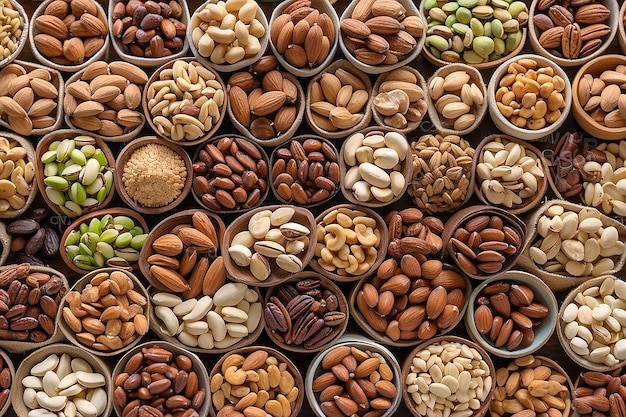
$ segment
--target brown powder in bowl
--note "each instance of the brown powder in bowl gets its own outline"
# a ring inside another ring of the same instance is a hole
[[[138,203],[146,207],[162,207],[172,202],[181,194],[187,175],[186,167],[182,158],[175,151],[164,145],[156,144],[148,144],[136,150],[132,153],[123,169],[122,181],[129,196]]]

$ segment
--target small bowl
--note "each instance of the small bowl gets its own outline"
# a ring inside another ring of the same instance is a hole
[[[10,234],[6,230],[6,224],[0,221],[0,243],[1,247],[0,254],[0,267],[5,265],[10,254],[10,249],[12,238]]]
[[[305,226],[311,231],[308,236],[309,243],[305,250],[299,258],[302,262],[302,270],[308,265],[314,254],[316,237],[316,224],[311,212],[305,208],[294,206],[274,205],[260,207],[250,211],[234,220],[227,228],[221,241],[221,248],[229,248],[234,237],[238,233],[247,229],[250,218],[258,212],[269,210],[272,212],[281,207],[292,207],[295,211],[292,220]],[[271,272],[268,278],[264,281],[260,281],[253,276],[249,267],[241,267],[236,264],[227,252],[223,255],[227,276],[234,281],[244,283],[250,286],[263,287],[271,287],[283,282],[295,274],[281,269],[276,265],[275,261],[268,259],[271,266]]]
[[[11,381],[11,385],[9,388],[10,391],[13,388],[13,383],[15,379],[16,372],[13,363],[7,353],[1,350],[0,351],[0,362],[4,362],[4,366],[8,368],[10,372]],[[8,397],[7,397],[3,406],[0,410],[0,417],[5,415],[8,410],[11,406],[10,396],[10,392]]]
[[[106,391],[107,399],[107,404],[105,409],[98,417],[110,416],[113,405],[113,379],[108,365],[101,359],[79,347],[58,343],[35,350],[20,363],[15,376],[15,382],[12,387],[11,392],[11,401],[16,415],[21,416],[26,416],[31,409],[26,406],[23,397],[25,389],[21,381],[30,374],[31,369],[52,354],[59,356],[63,354],[67,354],[73,359],[79,358],[85,361],[92,367],[93,371],[103,375],[105,379],[105,384],[102,388]]]
[[[136,226],[141,226],[146,234],[150,232],[147,224],[143,218],[136,212],[132,210],[120,207],[118,207],[92,212],[80,217],[68,226],[62,236],[60,242],[60,249],[59,253],[63,261],[69,269],[81,275],[89,273],[90,271],[77,267],[74,263],[68,256],[65,250],[63,250],[68,237],[72,231],[77,230],[82,223],[88,224],[94,219],[101,219],[104,215],[121,216],[127,216],[131,218],[135,221]],[[138,261],[130,264],[128,268],[121,268],[133,271],[138,269]],[[119,266],[115,266],[116,268],[120,268]]]
[[[394,341],[389,336],[374,329],[359,309],[356,300],[359,292],[365,283],[371,283],[372,280],[377,279],[376,276],[371,277],[366,277],[357,282],[350,291],[350,308],[353,317],[357,324],[373,339],[377,342],[387,346],[398,347],[411,347],[423,342],[423,339],[415,338],[416,339]],[[467,309],[472,290],[472,286],[466,275],[457,268],[448,264],[444,264],[444,270],[451,270],[460,274],[463,278],[465,286],[463,290],[464,299],[464,303],[456,321],[446,329],[444,331],[435,333],[438,336],[443,336],[453,330],[463,318]],[[421,305],[425,306],[426,302],[412,305]],[[410,280],[413,282],[416,280]]]
[[[157,126],[154,122],[148,106],[148,100],[147,95],[150,87],[155,81],[159,81],[161,73],[172,68],[175,62],[179,61],[190,62],[194,62],[198,63],[198,61],[193,58],[186,57],[170,61],[157,69],[156,69],[144,87],[142,99],[143,110],[149,125],[156,134],[170,141],[174,141],[171,138],[163,134],[161,134]],[[228,103],[228,96],[225,85],[219,74],[213,70],[209,70],[215,75],[216,79],[220,84],[224,93],[224,101],[220,109],[220,115],[218,120],[209,131],[205,132],[203,136],[193,140],[183,140],[176,142],[178,145],[188,147],[195,146],[200,144],[214,135],[219,129],[225,118],[226,110]]]
[[[574,118],[578,124],[584,131],[597,138],[608,140],[622,140],[626,135],[626,127],[614,128],[609,128],[598,123],[591,118],[584,110],[580,102],[578,95],[579,84],[583,76],[587,73],[597,76],[604,70],[615,70],[617,65],[626,65],[626,57],[623,55],[604,55],[596,58],[583,65],[577,73],[572,82],[572,91],[577,93],[572,96],[572,107]]]
[[[43,154],[48,151],[49,145],[53,142],[69,138],[72,139],[84,135],[94,138],[96,143],[95,147],[102,150],[108,162],[108,168],[113,171],[116,163],[114,157],[110,149],[106,143],[100,139],[92,136],[90,132],[74,129],[61,129],[45,136],[38,142],[36,150],[35,159],[36,165],[35,169],[37,182],[37,185],[47,205],[57,214],[64,217],[66,214],[60,210],[58,206],[52,202],[45,192],[46,186],[44,182],[44,165],[41,159]],[[110,191],[102,203],[92,209],[87,209],[83,208],[82,214],[106,208],[112,201],[115,194],[115,187],[111,187]]]
[[[16,210],[11,208],[0,213],[0,219],[14,219],[21,216],[32,204],[37,196],[38,182],[34,178],[30,185],[31,189],[29,194],[26,199],[25,204],[22,208]],[[11,142],[16,142],[27,151],[26,162],[31,162],[35,165],[37,165],[35,150],[30,140],[16,134],[7,132],[0,132],[0,137],[4,137]],[[35,168],[36,176],[38,173],[37,167]]]
[[[30,27],[28,15],[19,1],[14,0],[10,0],[10,3],[13,8],[18,11],[19,14],[23,20],[24,24],[21,35],[20,35],[16,50],[7,57],[1,60],[0,61],[0,69],[6,66],[16,59],[21,53],[25,47],[27,42],[27,37],[32,29]],[[34,22],[35,16],[33,16],[31,20]],[[31,45],[34,45],[32,41],[31,40]],[[35,49],[33,46],[33,52]]]
[[[489,408],[496,386],[496,371],[492,359],[484,349],[479,345],[469,340],[455,336],[446,335],[437,337],[424,342],[416,347],[406,358],[402,368],[402,373],[401,382],[407,381],[407,377],[411,372],[411,367],[413,364],[413,360],[418,353],[432,345],[448,342],[457,343],[467,346],[476,350],[488,366],[489,370],[489,374],[492,378],[488,393],[485,397],[485,399],[481,404],[479,409],[475,411],[470,417],[481,417],[485,415]],[[418,412],[417,407],[410,394],[403,384],[402,394],[405,404],[413,416],[418,417],[424,417]]]
[[[529,11],[528,27],[529,33],[530,43],[534,51],[544,57],[554,62],[560,67],[574,67],[582,65],[599,56],[602,56],[612,43],[617,32],[618,24],[621,14],[619,14],[619,6],[617,0],[601,0],[596,3],[606,6],[610,11],[610,15],[609,20],[605,22],[611,29],[610,33],[601,38],[603,42],[601,46],[593,53],[584,57],[573,59],[568,59],[556,56],[550,52],[539,43],[539,38],[542,31],[535,27],[534,18],[538,11],[539,0],[533,0],[530,6]]]
[[[154,57],[147,57],[137,56],[125,51],[120,38],[112,36],[111,44],[114,51],[121,59],[143,68],[147,68],[158,67],[171,61],[182,57],[186,55],[190,44],[188,36],[183,36],[183,46],[181,50],[174,54],[158,58]],[[113,26],[115,22],[113,18],[114,10],[116,5],[120,0],[109,1],[108,14],[108,24],[109,32],[113,34]],[[182,10],[182,17],[180,21],[187,26],[189,26],[190,17],[187,1],[177,1]]]
[[[265,29],[265,33],[260,40],[260,51],[255,55],[232,64],[216,64],[206,57],[202,56],[199,52],[198,49],[192,40],[194,28],[199,22],[199,17],[197,16],[200,11],[204,10],[207,5],[217,3],[214,1],[209,0],[198,7],[188,20],[186,41],[188,40],[190,50],[197,61],[206,67],[212,68],[219,73],[225,73],[237,71],[254,63],[265,53],[269,39],[269,26],[264,11],[259,4],[255,18],[262,24]]]
[[[297,398],[291,408],[291,415],[282,417],[293,417],[298,416],[304,401],[304,381],[298,369],[291,360],[278,350],[264,346],[250,346],[233,350],[221,357],[213,367],[210,374],[211,380],[220,371],[225,361],[232,356],[236,355],[240,355],[245,357],[257,351],[264,351],[273,356],[281,363],[285,363],[289,372],[294,378],[295,386],[298,390]],[[209,410],[209,412],[212,417],[217,417],[218,413],[212,405]],[[212,404],[216,404],[214,400]]]
[[[315,220],[315,225],[321,224],[327,215],[335,210],[340,210],[345,209],[361,211],[366,216],[372,218],[376,221],[377,229],[380,233],[380,241],[376,257],[369,270],[363,274],[357,275],[341,275],[324,269],[318,262],[318,257],[313,256],[309,265],[312,269],[335,282],[352,282],[360,280],[377,270],[380,265],[385,259],[389,242],[389,235],[387,226],[383,218],[373,209],[353,204],[341,204],[332,207],[322,212]]]
[[[344,336],[333,345],[318,353],[312,361],[306,373],[305,388],[308,402],[317,417],[325,417],[327,416],[321,408],[319,398],[319,394],[314,393],[312,385],[315,378],[321,375],[325,371],[321,368],[323,359],[327,356],[330,351],[336,348],[344,346],[353,347],[363,351],[368,351],[380,354],[385,360],[393,372],[393,378],[392,382],[396,388],[398,394],[394,398],[390,398],[391,406],[378,416],[383,417],[390,417],[396,412],[400,405],[401,399],[400,392],[403,391],[403,380],[401,376],[402,371],[395,355],[386,348],[360,335],[354,334]]]
[[[49,4],[55,0],[44,0],[34,12],[31,19],[32,23],[28,29],[28,38],[34,57],[43,65],[62,72],[73,73],[86,67],[90,64],[96,61],[101,60],[108,54],[110,40],[111,36],[108,30],[104,39],[104,43],[100,49],[93,55],[80,64],[74,65],[59,64],[46,57],[36,48],[34,39],[36,35],[42,33],[34,23],[39,16],[43,15],[45,10]],[[107,19],[105,11],[98,1],[92,1],[98,10],[98,17],[107,28]]]
[[[337,311],[345,313],[345,319],[343,323],[333,328],[333,336],[325,343],[316,347],[310,348],[304,347],[304,344],[297,345],[293,343],[285,343],[282,336],[278,337],[268,326],[267,322],[265,322],[265,330],[270,338],[279,348],[296,353],[309,353],[324,350],[334,344],[344,333],[347,327],[349,319],[349,309],[345,295],[338,286],[327,278],[315,272],[305,271],[297,274],[292,277],[279,286],[270,287],[265,296],[265,304],[271,301],[279,293],[281,288],[289,284],[295,286],[299,282],[309,279],[315,279],[321,281],[320,291],[330,290],[337,298],[339,307]],[[295,322],[291,324],[295,327]]]
[[[271,169],[270,174],[271,176],[277,160],[279,160],[277,153],[282,149],[289,149],[292,141],[296,141],[302,143],[308,139],[314,139],[326,144],[332,149],[338,164],[339,154],[332,142],[322,137],[313,135],[300,135],[290,140],[282,146],[276,148],[272,153],[270,161],[270,165]],[[300,206],[310,208],[320,206],[333,199],[339,190],[339,181],[334,189],[327,198],[317,202],[308,204],[298,204]],[[286,200],[279,195],[273,179],[269,179],[268,182],[273,194],[281,203],[288,204],[296,204],[292,199]]]
[[[526,152],[530,152],[536,155],[543,173],[547,173],[549,168],[545,165],[545,161],[542,156],[542,152],[534,146],[522,140],[506,135],[496,134],[492,134],[483,139],[477,147],[474,158],[473,169],[475,177],[474,186],[474,192],[484,205],[492,205],[506,209],[510,214],[523,214],[536,207],[543,199],[546,193],[548,186],[547,174],[542,178],[537,178],[538,183],[538,190],[533,196],[522,200],[522,204],[518,205],[514,205],[510,208],[500,205],[496,205],[490,202],[483,193],[481,186],[481,182],[476,171],[476,166],[478,165],[484,146],[498,138],[500,138],[508,142],[514,142],[525,148]]]
[[[413,170],[412,149],[407,139],[407,155],[404,161],[399,162],[401,169],[399,172],[406,178],[405,183],[400,193],[387,202],[383,202],[373,198],[372,200],[365,202],[358,200],[353,193],[352,190],[345,187],[345,183],[346,173],[353,167],[348,165],[344,158],[346,145],[348,138],[343,143],[340,152],[339,158],[340,180],[340,187],[344,198],[353,204],[365,207],[376,208],[386,207],[393,204],[399,200],[404,196],[409,185],[412,180]],[[366,136],[370,133],[379,132],[384,136],[387,132],[396,132],[393,129],[381,127],[369,127],[360,132]],[[392,172],[392,170],[385,169],[385,172]],[[402,135],[405,139],[407,137]]]
[[[557,319],[557,301],[551,289],[539,278],[527,272],[512,270],[484,281],[472,291],[469,301],[469,307],[465,316],[465,325],[470,337],[483,348],[492,354],[502,358],[519,358],[534,353],[547,343],[554,331]],[[534,299],[540,303],[548,307],[548,316],[544,318],[539,326],[533,329],[535,333],[535,338],[531,344],[524,348],[510,351],[504,346],[500,348],[496,347],[481,334],[478,332],[475,321],[475,307],[476,299],[484,288],[495,282],[504,282],[525,285],[532,289],[535,295]]]
[[[428,112],[423,113],[421,121],[413,122],[407,121],[407,127],[403,128],[396,128],[388,126],[384,123],[384,116],[377,112],[373,103],[373,99],[378,95],[381,86],[388,76],[389,72],[381,74],[376,80],[372,89],[371,98],[372,117],[378,126],[385,127],[406,135],[417,129]],[[424,91],[424,97],[421,99],[428,103],[428,86],[422,74],[417,70],[407,65],[400,69],[408,71],[411,73],[417,78],[417,85]]]
[[[419,10],[414,1],[406,0],[398,0],[406,10],[406,16],[417,16],[421,18],[423,22],[425,30],[421,37],[416,39],[416,46],[412,52],[394,64],[386,65],[382,64],[378,65],[374,65],[366,64],[358,60],[346,47],[340,29],[338,34],[340,39],[340,47],[343,54],[348,60],[352,64],[362,71],[369,74],[381,74],[389,72],[404,65],[408,65],[416,59],[424,46],[426,38],[426,29],[428,25],[424,14]],[[358,3],[358,1],[349,2],[341,17],[341,21],[351,17],[353,11]]]
[[[164,341],[150,341],[137,346],[125,353],[117,363],[113,371],[111,379],[115,381],[119,375],[123,372],[126,365],[133,356],[138,353],[153,346],[157,346],[172,353],[174,358],[179,355],[187,356],[192,361],[192,370],[197,374],[198,384],[198,389],[203,389],[206,393],[206,397],[202,406],[197,412],[200,417],[207,417],[211,405],[209,381],[209,377],[204,362],[196,354],[172,344]],[[113,400],[113,407],[117,416],[120,417],[124,415],[122,410]],[[112,391],[114,390],[112,382]]]
[[[501,64],[494,72],[489,81],[486,98],[488,103],[490,116],[498,129],[504,133],[514,137],[529,141],[536,141],[549,136],[555,132],[563,125],[569,114],[572,104],[572,96],[573,87],[566,72],[559,66],[554,64],[550,59],[537,55],[529,54],[515,56]],[[502,114],[496,104],[495,96],[500,80],[507,72],[509,64],[517,62],[522,59],[531,59],[537,62],[541,66],[549,66],[553,68],[556,75],[560,76],[565,82],[564,96],[565,106],[560,117],[556,122],[547,125],[541,129],[533,130],[517,127]]]
[[[355,132],[368,126],[371,120],[372,114],[372,108],[371,103],[373,98],[371,81],[367,75],[356,68],[346,60],[337,60],[325,69],[324,73],[334,73],[337,69],[342,69],[349,72],[360,79],[365,85],[369,96],[368,100],[364,106],[363,111],[364,116],[359,123],[348,129],[327,130],[321,126],[315,121],[312,110],[310,109],[311,103],[311,92],[313,83],[318,82],[321,78],[322,74],[317,75],[309,82],[306,97],[306,120],[311,129],[317,134],[328,139],[335,139],[344,138]]]
[[[607,372],[619,369],[626,365],[626,360],[619,361],[613,366],[608,366],[602,363],[595,363],[575,353],[572,349],[564,331],[565,326],[563,318],[564,311],[569,304],[574,302],[575,297],[580,293],[582,293],[590,287],[599,286],[606,280],[616,280],[620,279],[611,275],[606,275],[599,277],[593,278],[581,283],[568,294],[561,305],[558,314],[557,331],[557,335],[562,348],[573,361],[578,365],[588,370],[600,372]]]
[[[623,53],[626,53],[626,32],[624,26],[624,19],[626,15],[626,7],[623,3],[619,10],[618,29],[618,39],[620,47]]]
[[[68,341],[79,348],[99,357],[112,357],[124,353],[138,344],[144,335],[135,335],[133,341],[119,349],[108,351],[97,350],[82,343],[76,338],[76,334],[68,325],[62,314],[59,324],[63,334]],[[152,313],[149,294],[137,276],[127,271],[121,271],[130,278],[133,283],[133,289],[147,300],[143,313],[147,320],[149,326]],[[119,271],[119,268],[102,268],[90,272],[80,278],[69,290],[72,291],[82,292],[95,276],[101,273],[105,273],[109,274],[115,271]],[[62,303],[61,308],[67,307],[65,298]]]
[[[201,209],[189,209],[177,212],[162,220],[155,226],[151,230],[142,248],[139,258],[139,267],[141,274],[148,282],[153,287],[161,291],[171,292],[168,288],[163,286],[158,280],[153,277],[150,271],[150,265],[147,260],[155,252],[152,247],[153,242],[158,238],[165,234],[170,233],[175,227],[185,224],[191,224],[193,214],[198,211],[207,215],[211,221],[218,235],[218,241],[222,242],[225,228],[223,221],[219,216]],[[217,256],[218,252],[213,255]]]
[[[428,105],[428,113],[431,121],[439,134],[444,136],[451,135],[465,136],[477,129],[484,119],[487,113],[488,105],[488,95],[486,87],[481,74],[475,67],[466,64],[454,63],[448,63],[447,65],[437,69],[433,75],[428,81],[429,86],[434,77],[446,77],[447,75],[456,71],[464,71],[470,75],[470,82],[475,83],[479,88],[483,94],[483,103],[477,107],[474,124],[463,130],[456,130],[452,128],[445,127],[442,122],[442,117],[435,107],[436,102],[431,98],[429,94],[426,94]]]
[[[232,101],[229,100],[227,108],[228,115],[230,120],[237,130],[244,136],[254,142],[259,146],[270,147],[280,146],[293,137],[302,122],[305,112],[305,107],[306,99],[304,91],[300,82],[290,73],[281,70],[283,77],[284,78],[292,82],[296,87],[298,96],[294,104],[297,110],[296,117],[291,127],[287,130],[270,139],[261,139],[256,137],[250,130],[250,128],[242,124],[233,113],[232,108]],[[230,83],[227,88],[230,89]]]
[[[170,211],[182,203],[190,192],[193,178],[192,173],[192,165],[191,160],[188,154],[174,142],[164,139],[152,136],[148,136],[134,140],[122,149],[118,156],[116,167],[114,174],[115,178],[114,182],[118,193],[123,201],[132,209],[140,213],[147,214],[161,214]],[[184,163],[187,173],[183,188],[177,198],[165,206],[157,207],[147,207],[136,201],[128,194],[122,180],[125,166],[135,151],[149,144],[156,144],[164,146],[177,153]]]

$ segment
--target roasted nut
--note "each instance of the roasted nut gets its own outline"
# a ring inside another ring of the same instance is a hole
[[[475,73],[464,70],[460,70],[449,72],[445,76],[446,70],[440,70],[428,81],[429,96],[438,116],[440,125],[446,129],[452,129],[456,131],[465,131],[470,128],[475,127],[478,113],[485,104],[485,96],[484,86]]]
[[[400,68],[380,77],[379,81],[380,85],[378,94],[374,98],[372,102],[375,118],[382,119],[383,125],[398,129],[405,129],[412,123],[416,123],[422,120],[427,111],[427,105],[424,94],[425,94],[418,82],[417,76],[412,69],[404,68]]]

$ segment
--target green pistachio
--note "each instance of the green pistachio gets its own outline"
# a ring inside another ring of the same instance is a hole
[[[510,33],[518,32],[520,30],[519,27],[519,22],[516,20],[513,20],[513,19],[503,23],[503,27],[505,32]]]
[[[510,13],[506,10],[501,8],[496,8],[495,7],[493,17],[494,15],[494,19],[496,19],[503,23],[508,21],[512,19],[512,17]]]
[[[478,5],[478,0],[459,0],[458,3],[461,6],[470,9]]]
[[[474,16],[480,19],[491,19],[493,15],[494,11],[494,9],[490,6],[478,6],[474,8],[473,7],[472,12]]]
[[[483,58],[488,58],[490,54],[494,51],[495,47],[493,39],[485,36],[482,36],[473,38],[472,48],[477,54]]]
[[[472,18],[470,22],[470,26],[475,37],[476,36],[483,36],[484,34],[484,27],[482,23],[479,19],[475,18]]]
[[[433,8],[438,7],[438,3],[437,0],[425,0],[424,5],[424,10],[428,11]]]
[[[502,38],[504,35],[504,30],[502,22],[499,20],[495,19],[490,22],[491,24],[491,32],[493,36],[493,38]]]
[[[522,38],[522,31],[517,31],[519,32],[509,33],[505,41],[506,45],[506,49],[509,53],[510,52],[514,50],[520,45]]]
[[[454,13],[460,6],[460,2],[447,2],[441,7],[444,12],[449,13]]]
[[[431,46],[435,48],[440,51],[444,51],[448,49],[449,49],[449,45],[448,40],[438,35],[431,35],[427,37],[425,41],[426,45]]]
[[[482,57],[472,50],[466,50],[463,54],[463,59],[466,63],[471,64],[478,64],[483,62],[484,60]]]
[[[457,21],[463,24],[467,25],[470,21],[472,18],[472,11],[464,7],[460,7],[455,13],[455,14]]]
[[[459,23],[455,23],[452,27],[452,31],[456,34],[464,36],[467,31],[469,31],[469,26],[465,24]]]
[[[429,10],[429,17],[434,20],[441,21],[445,21],[447,15],[441,8],[437,7]]]

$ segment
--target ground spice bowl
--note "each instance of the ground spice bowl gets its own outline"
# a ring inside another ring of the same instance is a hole
[[[484,205],[492,205],[506,209],[509,213],[517,215],[525,213],[535,208],[543,200],[548,188],[548,183],[549,169],[546,165],[541,151],[531,144],[524,141],[508,135],[496,134],[492,134],[483,139],[476,148],[473,165],[473,171],[475,176],[474,187],[474,192]],[[523,199],[521,205],[514,204],[510,208],[503,205],[496,205],[489,201],[483,192],[476,167],[480,162],[480,158],[484,147],[495,139],[500,138],[508,142],[513,142],[518,144],[525,149],[526,152],[534,154],[539,162],[539,166],[544,173],[544,177],[537,178],[538,186],[537,192],[533,196]]]
[[[134,339],[119,349],[106,351],[100,350],[87,345],[78,340],[75,333],[70,327],[65,319],[64,315],[62,315],[59,324],[63,334],[68,341],[79,348],[99,357],[112,357],[123,353],[131,349],[139,343],[144,335],[134,334]],[[151,301],[148,292],[137,276],[130,272],[126,271],[121,271],[132,281],[134,291],[147,300],[142,314],[146,317],[149,329],[151,313]],[[69,291],[78,291],[80,294],[96,275],[103,273],[110,274],[115,271],[120,271],[118,268],[102,268],[90,272],[80,278],[72,287]],[[62,309],[68,306],[65,297],[61,305]],[[83,331],[87,331],[83,326]]]
[[[319,257],[315,254],[309,265],[312,269],[335,282],[352,282],[357,281],[369,275],[374,271],[376,271],[385,258],[389,241],[389,237],[388,228],[384,220],[375,210],[357,205],[353,204],[341,204],[332,207],[321,213],[315,220],[315,224],[319,225],[323,223],[323,219],[329,214],[336,210],[349,210],[361,212],[363,216],[373,218],[376,222],[376,227],[380,234],[380,241],[377,250],[377,255],[367,272],[359,275],[340,275],[335,272],[324,269],[318,262]]]
[[[145,349],[155,346],[170,352],[173,354],[173,362],[177,356],[183,355],[187,357],[191,360],[192,366],[192,370],[197,374],[198,384],[198,389],[206,391],[206,397],[201,407],[197,411],[199,417],[207,417],[211,406],[211,399],[209,393],[209,378],[207,373],[206,366],[200,358],[195,354],[185,349],[165,341],[149,341],[135,347],[123,355],[114,368],[111,377],[112,381],[116,381],[119,376],[123,373],[127,364],[133,356],[141,352]],[[113,400],[113,408],[117,416],[120,417],[127,415],[121,407]],[[112,382],[112,392],[115,389]]]
[[[291,408],[291,413],[287,416],[282,417],[293,417],[298,416],[304,401],[304,382],[302,376],[297,368],[290,359],[281,352],[272,348],[264,346],[250,346],[233,350],[221,357],[211,370],[210,375],[211,381],[218,372],[225,373],[225,369],[222,369],[227,360],[231,362],[233,366],[240,367],[242,362],[234,358],[239,356],[244,357],[258,351],[263,351],[276,358],[278,361],[286,364],[286,369],[293,377],[294,381],[294,385],[298,390],[298,394],[293,406]],[[212,402],[209,412],[212,417],[217,417],[218,413],[221,417],[221,414],[214,408],[216,407],[215,392],[211,392]]]
[[[491,381],[488,385],[489,390],[485,400],[481,403],[480,408],[474,411],[470,417],[481,417],[485,415],[489,408],[496,386],[496,371],[492,359],[484,349],[479,345],[469,340],[457,336],[445,335],[428,340],[419,345],[409,353],[402,366],[402,395],[405,404],[413,416],[418,417],[426,417],[419,412],[416,404],[406,387],[405,381],[411,372],[411,368],[413,361],[417,354],[432,345],[450,342],[467,346],[470,350],[474,348],[488,366]]]
[[[1,350],[0,351],[0,363],[3,362],[5,367],[9,369],[11,381],[11,386],[10,384],[9,391],[13,388],[16,372],[13,363],[7,353]],[[7,397],[3,406],[0,410],[0,417],[5,415],[8,410],[11,406],[10,395],[10,391],[8,397]]]
[[[469,307],[465,316],[465,326],[471,339],[490,353],[501,358],[517,358],[531,354],[538,350],[547,343],[554,331],[557,319],[557,302],[553,293],[547,285],[539,278],[533,275],[522,271],[512,270],[498,276],[490,278],[482,282],[473,290],[469,299]],[[522,284],[529,287],[534,293],[534,300],[548,307],[548,316],[541,320],[541,324],[533,329],[535,333],[535,338],[531,344],[523,348],[510,351],[504,346],[497,348],[487,339],[486,335],[482,335],[476,327],[475,318],[476,299],[485,287],[497,282],[505,282],[513,284]]]
[[[379,417],[390,417],[395,413],[400,405],[401,399],[400,391],[403,392],[403,380],[401,376],[402,372],[396,356],[385,347],[358,334],[346,334],[333,345],[318,353],[312,361],[306,373],[305,382],[305,388],[308,402],[317,417],[326,417],[327,415],[322,408],[319,399],[319,393],[313,392],[313,383],[315,379],[323,373],[322,364],[323,359],[328,356],[330,352],[337,348],[341,348],[345,346],[357,349],[364,352],[368,351],[379,355],[389,366],[393,374],[392,382],[396,389],[397,395],[393,398],[388,398],[391,402],[391,406],[382,412]]]
[[[346,314],[343,323],[333,328],[333,332],[323,338],[328,340],[323,344],[310,348],[306,348],[304,344],[286,343],[282,335],[278,335],[269,328],[267,321],[264,322],[266,332],[270,338],[279,348],[296,353],[309,353],[324,350],[333,345],[344,333],[347,327],[349,319],[349,307],[345,296],[339,287],[333,282],[327,278],[315,272],[309,271],[305,271],[297,274],[292,277],[279,286],[274,287],[270,287],[265,296],[265,305],[275,297],[279,297],[282,289],[286,285],[290,285],[294,286],[305,280],[314,279],[320,281],[319,291],[324,291],[329,290],[336,296],[338,303],[338,311]],[[292,326],[295,330],[296,321],[293,321]],[[287,303],[282,305],[286,307]]]
[[[32,205],[37,195],[38,183],[34,177],[30,185],[30,194],[26,197],[24,206],[19,209],[13,209],[12,207],[6,211],[0,212],[0,219],[13,219],[21,216]],[[32,162],[36,167],[37,163],[37,159],[35,154],[35,150],[30,140],[16,134],[8,132],[0,132],[0,137],[3,137],[7,139],[11,142],[16,142],[27,151],[26,162]],[[35,169],[35,176],[38,174],[37,169]]]
[[[234,220],[226,229],[221,240],[221,248],[229,248],[234,237],[241,231],[247,230],[249,220],[257,213],[268,210],[272,212],[282,207],[288,207],[293,208],[295,212],[291,221],[296,222],[308,228],[310,232],[308,236],[309,242],[305,250],[299,257],[302,263],[301,271],[309,264],[315,252],[316,230],[316,224],[312,214],[308,209],[296,206],[280,205],[274,205],[260,207],[250,211]],[[237,265],[225,249],[223,257],[227,275],[235,282],[240,282],[250,286],[265,287],[271,287],[281,283],[295,274],[281,269],[276,265],[275,261],[269,259],[271,270],[270,274],[266,280],[260,281],[252,275],[249,267],[242,267]]]
[[[28,415],[30,410],[24,402],[23,397],[25,389],[21,382],[30,372],[33,367],[44,360],[49,356],[54,354],[58,356],[63,354],[67,354],[73,359],[83,359],[95,372],[104,376],[105,383],[102,388],[106,391],[107,399],[106,408],[98,417],[110,416],[113,403],[113,379],[108,365],[100,358],[78,347],[66,344],[57,343],[35,350],[20,363],[15,376],[15,382],[12,387],[11,392],[11,401],[16,415],[20,416],[24,416]]]
[[[191,190],[192,180],[192,165],[191,160],[188,154],[174,142],[164,139],[152,136],[148,136],[134,140],[124,147],[120,153],[119,153],[114,174],[115,180],[114,179],[115,186],[122,200],[132,209],[140,213],[147,214],[160,214],[168,212],[176,207],[183,202]],[[177,154],[181,158],[186,170],[186,177],[184,181],[184,185],[179,195],[172,201],[164,206],[156,207],[149,207],[142,204],[131,197],[126,188],[123,182],[123,177],[126,164],[137,150],[149,144],[154,144],[166,147]]]

